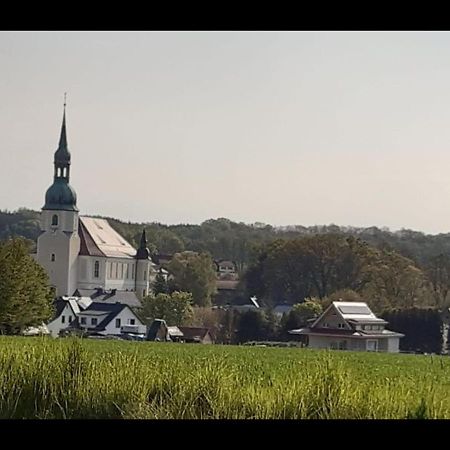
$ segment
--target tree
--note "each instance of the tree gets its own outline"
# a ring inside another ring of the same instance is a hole
[[[432,289],[435,299],[436,305],[440,307],[448,306],[448,296],[450,289],[450,255],[441,253],[431,259],[426,269],[426,273]]]
[[[8,334],[17,334],[30,326],[37,326],[50,320],[53,315],[53,292],[49,284],[48,276],[43,268],[28,254],[27,245],[23,239],[12,239],[0,244],[0,332]]]
[[[367,299],[370,306],[373,306],[375,312],[388,308],[411,308],[415,306],[425,306],[426,300],[425,289],[426,291],[426,279],[422,270],[415,266],[413,261],[398,254],[392,251],[381,251],[376,262],[370,269],[371,277],[369,282],[365,286],[361,293]]]
[[[160,273],[158,273],[155,278],[155,280],[153,283],[152,290],[154,295],[161,294],[159,293],[163,293],[165,294],[170,292],[168,283],[165,277]]]
[[[216,292],[216,272],[211,257],[207,254],[188,251],[180,253],[176,253],[166,269],[173,275],[175,284],[180,290],[192,293],[194,304],[198,306],[207,306],[211,304],[212,297]]]
[[[341,289],[334,292],[328,296],[320,300],[320,303],[324,311],[333,301],[352,302],[367,302],[361,296],[361,295],[353,290],[349,289]]]
[[[255,340],[258,341],[269,339],[271,326],[264,311],[258,310],[248,310],[240,314],[237,321],[237,328],[236,337],[239,343]]]
[[[319,300],[314,298],[307,298],[304,302],[295,304],[292,309],[288,314],[283,315],[280,326],[281,330],[281,336],[284,338],[289,338],[289,330],[295,329],[308,326],[308,321],[318,317],[323,312],[323,308]]]
[[[337,234],[308,236],[299,239],[274,241],[261,251],[255,264],[251,267],[245,279],[248,291],[251,289],[264,299],[266,304],[285,303],[293,304],[300,299],[310,297],[317,297],[324,299],[334,292],[347,289],[358,293],[369,299],[369,303],[380,310],[389,307],[423,305],[428,301],[424,273],[413,261],[400,255],[393,251],[379,250],[358,239]]]
[[[143,305],[141,313],[145,321],[149,324],[155,319],[161,319],[166,321],[169,326],[180,326],[191,318],[193,312],[192,309],[192,294],[185,292],[174,292],[171,294],[158,293],[156,296],[150,295],[144,298],[142,302]]]

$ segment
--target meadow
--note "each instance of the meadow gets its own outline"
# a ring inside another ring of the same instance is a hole
[[[79,419],[135,419],[323,419],[450,418],[450,358],[446,356],[362,353],[305,349],[161,343],[13,337],[0,337],[0,418]]]

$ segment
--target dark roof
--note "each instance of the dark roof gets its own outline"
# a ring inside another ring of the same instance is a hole
[[[146,260],[150,258],[150,252],[147,246],[147,242],[146,238],[145,229],[143,229],[142,233],[139,247],[136,254],[136,259],[141,260]]]
[[[188,339],[198,339],[203,340],[209,332],[210,331],[208,328],[198,327],[193,327],[179,326],[179,330],[182,332],[184,337]]]
[[[55,309],[55,313],[54,318],[57,318],[61,314],[65,307],[68,302],[67,302],[64,300],[59,298],[57,299],[56,299],[54,303]]]
[[[156,339],[158,331],[163,327],[165,328],[166,332],[166,340],[168,337],[168,328],[166,323],[165,320],[157,319],[155,319],[150,326],[147,333],[147,338],[145,338],[149,341],[153,341]]]
[[[124,309],[128,307],[127,305],[118,303],[104,303],[93,302],[87,309],[80,313],[80,315],[84,315],[90,312],[103,312],[108,314],[93,330],[100,331],[104,330],[107,325]]]
[[[66,306],[66,305],[70,305],[69,306],[72,311],[74,315],[75,318],[77,313],[73,310],[72,306],[68,300],[65,300],[61,298],[57,298],[54,302],[55,311],[55,315],[54,315],[52,320],[54,320],[61,315],[61,314]]]
[[[137,296],[136,292],[130,291],[120,291],[116,290],[104,291],[100,289],[77,289],[74,295],[77,295],[85,297],[89,297],[96,302],[101,303],[119,303],[127,305],[131,307],[139,308],[142,306],[141,302]]]
[[[99,248],[96,244],[83,223],[79,220],[78,232],[80,239],[80,249],[79,254],[85,256],[92,256],[105,257],[105,255]]]

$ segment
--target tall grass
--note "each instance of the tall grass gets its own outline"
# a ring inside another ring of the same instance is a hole
[[[318,351],[300,349],[243,347],[104,341],[100,342],[74,339],[24,338],[1,337],[0,342],[0,418],[89,418],[216,419],[288,419],[433,418],[450,418],[450,358],[435,356],[397,355]]]

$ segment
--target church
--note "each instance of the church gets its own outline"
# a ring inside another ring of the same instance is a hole
[[[37,242],[37,261],[46,270],[57,297],[66,296],[82,296],[90,292],[121,292],[131,294],[139,301],[149,293],[158,269],[151,260],[144,229],[139,248],[135,249],[103,219],[80,216],[77,204],[77,195],[70,183],[71,157],[67,143],[65,102],[59,144],[54,156],[54,174],[53,183],[48,189],[45,195],[45,202],[41,214],[41,232]]]

